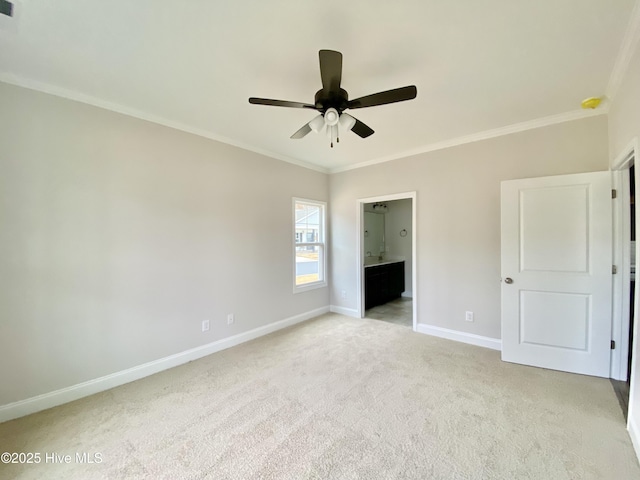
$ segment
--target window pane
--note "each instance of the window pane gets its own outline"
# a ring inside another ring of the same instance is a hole
[[[326,286],[325,277],[325,240],[324,236],[325,226],[325,213],[326,203],[294,198],[293,202],[294,212],[294,247],[295,267],[294,294],[305,290]]]
[[[295,239],[296,243],[322,242],[322,233],[320,227],[321,213],[320,206],[299,203],[295,203]]]
[[[303,285],[308,283],[319,282],[322,278],[321,273],[322,258],[320,246],[303,246],[299,247],[296,247],[296,285]]]

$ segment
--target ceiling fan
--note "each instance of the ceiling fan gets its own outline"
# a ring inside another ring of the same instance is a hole
[[[322,87],[315,95],[315,104],[250,97],[249,103],[254,104],[298,108],[316,109],[320,114],[302,127],[291,136],[292,140],[302,138],[312,131],[319,132],[326,126],[331,136],[331,148],[334,141],[339,142],[339,128],[352,131],[362,138],[366,138],[374,133],[373,129],[350,115],[343,110],[362,108],[399,102],[414,99],[417,94],[417,88],[413,85],[385,91],[350,100],[346,91],[340,87],[342,72],[342,54],[336,51],[328,50],[319,50],[319,58]]]

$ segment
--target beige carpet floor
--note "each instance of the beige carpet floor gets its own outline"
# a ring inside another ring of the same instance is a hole
[[[70,454],[71,464],[0,465],[1,479],[470,479],[639,479],[640,469],[625,427],[622,413],[609,380],[502,363],[498,352],[422,335],[395,324],[330,314],[168,371],[87,398],[0,425],[0,451]],[[85,464],[75,462],[75,453],[100,454],[101,463]]]

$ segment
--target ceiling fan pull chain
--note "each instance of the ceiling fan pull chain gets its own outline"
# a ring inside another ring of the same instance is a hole
[[[336,143],[338,142],[337,137],[338,139],[338,129],[337,124],[333,124],[335,125],[330,125],[331,133],[331,148],[333,148],[334,140],[335,139],[336,139]]]

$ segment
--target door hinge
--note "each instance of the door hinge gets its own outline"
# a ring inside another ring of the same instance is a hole
[[[616,347],[616,345],[615,340],[611,340],[611,348],[613,351]]]
[[[612,274],[617,274],[617,267],[616,265],[612,265]]]
[[[617,197],[617,191],[616,189],[612,189],[612,192],[611,190],[612,195],[611,197],[612,199],[616,199]]]

